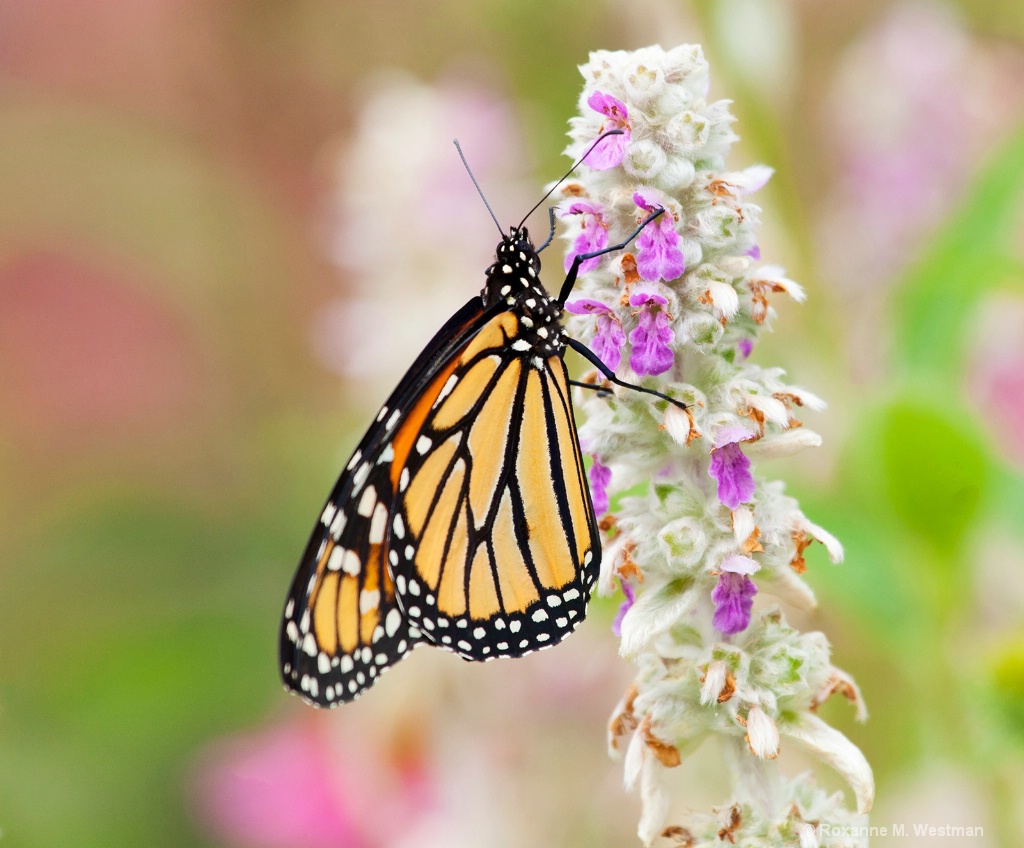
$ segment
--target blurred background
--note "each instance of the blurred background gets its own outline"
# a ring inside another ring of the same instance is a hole
[[[631,677],[609,628],[618,600],[598,601],[585,627],[556,651],[477,668],[437,651],[418,651],[355,705],[321,715],[280,690],[275,640],[285,591],[322,501],[376,406],[440,322],[479,288],[496,236],[449,142],[457,135],[499,218],[515,222],[566,165],[561,155],[588,51],[701,42],[712,65],[712,98],[733,98],[741,139],[731,165],[771,164],[777,173],[764,192],[762,254],[808,288],[806,306],[786,304],[755,356],[831,402],[805,422],[826,436],[825,448],[760,470],[786,480],[807,514],[846,543],[847,563],[833,568],[816,545],[807,554],[820,612],[794,620],[831,638],[835,662],[859,679],[872,719],[858,726],[846,704],[826,704],[822,713],[864,749],[878,777],[875,822],[984,826],[978,845],[1017,846],[1024,828],[1024,8],[1018,1],[816,3],[811,0],[604,0],[383,0],[378,3],[242,0],[0,0],[0,729],[0,832],[4,846],[237,846],[241,848],[633,845],[638,806],[604,752],[605,720]],[[705,750],[677,770],[680,807],[706,811],[726,797],[717,750]],[[881,839],[873,844],[934,845],[936,840]]]

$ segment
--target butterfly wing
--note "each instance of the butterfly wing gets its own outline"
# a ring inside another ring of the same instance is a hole
[[[285,685],[318,706],[333,706],[353,699],[372,685],[376,678],[424,638],[418,629],[403,615],[388,566],[391,511],[403,463],[399,456],[410,453],[412,435],[419,430],[426,411],[460,362],[459,354],[489,320],[480,298],[475,297],[454,315],[428,344],[385,403],[341,474],[312,533],[287,596],[279,642],[280,668]]]
[[[470,660],[514,657],[557,644],[582,621],[600,560],[600,542],[573,417],[565,367],[560,355],[539,359],[520,343],[517,314],[506,310],[491,317],[458,356],[456,365],[406,441],[413,446],[398,477],[391,531],[391,568],[400,604],[410,625],[423,637]]]

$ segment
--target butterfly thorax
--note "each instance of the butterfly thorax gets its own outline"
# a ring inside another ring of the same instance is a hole
[[[561,356],[565,346],[564,331],[561,324],[562,306],[549,295],[539,279],[540,260],[525,228],[511,227],[508,236],[503,237],[496,250],[496,261],[487,269],[485,286],[481,294],[486,309],[503,302],[518,317],[518,332],[510,347],[537,361],[542,361],[553,356]]]

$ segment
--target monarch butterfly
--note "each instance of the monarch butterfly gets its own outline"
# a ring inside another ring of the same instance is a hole
[[[416,645],[426,642],[478,661],[519,656],[557,644],[583,620],[600,563],[600,540],[576,431],[564,356],[567,346],[578,350],[614,382],[624,386],[587,347],[567,337],[559,318],[583,260],[625,247],[660,212],[655,211],[623,243],[575,257],[557,299],[550,296],[539,280],[541,248],[535,248],[523,223],[503,234],[482,289],[437,332],[387,399],[342,472],[315,525],[287,597],[280,635],[280,667],[285,686],[316,706],[332,707],[355,699]],[[672,401],[654,390],[633,387]]]

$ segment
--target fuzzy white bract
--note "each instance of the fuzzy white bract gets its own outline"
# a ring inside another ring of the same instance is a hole
[[[685,410],[632,390],[603,395],[577,390],[587,417],[580,430],[581,444],[594,459],[590,482],[599,511],[617,494],[638,485],[602,523],[609,528],[599,588],[607,594],[624,584],[630,588],[620,621],[622,653],[637,665],[637,679],[613,715],[609,745],[624,756],[627,785],[639,788],[644,805],[638,834],[648,846],[663,836],[690,837],[692,845],[720,845],[725,831],[743,845],[861,845],[860,836],[843,841],[821,833],[856,832],[873,800],[872,772],[859,749],[813,714],[823,699],[838,691],[864,710],[854,682],[832,665],[825,635],[796,631],[768,597],[811,608],[815,597],[802,578],[806,545],[820,541],[834,562],[843,558],[839,542],[803,515],[797,502],[755,465],[818,444],[821,439],[794,416],[825,406],[818,397],[750,358],[760,333],[772,322],[774,295],[803,301],[803,290],[777,266],[761,264],[757,239],[761,209],[750,200],[772,175],[765,165],[730,171],[725,161],[735,137],[728,101],[708,101],[709,73],[700,46],[594,53],[581,69],[585,82],[567,153],[578,158],[608,129],[621,131],[602,140],[563,191],[560,209],[573,256],[621,242],[652,212],[665,209],[626,249],[587,263],[567,308],[569,332],[586,341],[621,378],[657,389],[686,404]],[[714,814],[675,822],[664,774],[709,739],[715,739],[734,778],[735,794]],[[774,759],[793,742],[840,772],[854,791],[855,811],[818,788],[809,773],[786,779]]]

